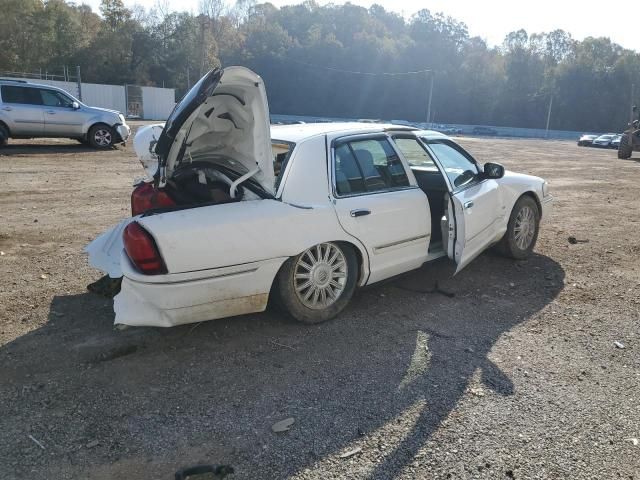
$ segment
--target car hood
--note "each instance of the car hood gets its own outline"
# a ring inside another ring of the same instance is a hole
[[[85,106],[85,108],[93,112],[105,113],[109,113],[114,115],[117,116],[121,114],[121,112],[114,110],[102,108],[101,107]]]
[[[275,179],[271,147],[269,113],[266,93],[263,81],[255,72],[243,67],[229,67],[224,69],[215,69],[203,76],[175,107],[157,140],[154,151],[158,158],[159,166],[156,176],[160,186],[164,185],[175,169],[184,160],[205,152],[207,156],[234,159],[244,171],[236,172],[242,175],[252,173],[251,178],[259,183],[267,193],[274,194]]]

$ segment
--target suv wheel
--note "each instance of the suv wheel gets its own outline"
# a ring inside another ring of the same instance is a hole
[[[4,125],[0,124],[0,147],[3,146],[7,145],[9,137],[9,132],[7,128]]]
[[[113,146],[115,134],[112,128],[103,124],[92,126],[89,132],[88,137],[88,141],[91,146],[95,148],[102,149],[109,148]]]

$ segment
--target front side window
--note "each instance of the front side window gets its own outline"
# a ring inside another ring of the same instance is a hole
[[[476,164],[468,156],[462,149],[448,140],[426,140],[429,147],[433,152],[439,161],[454,188],[463,188],[479,181],[480,179],[479,171]]]
[[[394,142],[406,159],[410,166],[431,168],[436,169],[435,163],[427,152],[419,143],[415,138],[394,138]]]
[[[0,87],[0,92],[2,96],[2,101],[5,103],[34,105],[42,105],[42,101],[37,89],[33,88],[8,85],[4,85]]]
[[[46,106],[55,107],[70,107],[72,103],[71,99],[65,95],[59,92],[53,90],[43,89],[39,90],[42,100],[42,104]]]
[[[384,139],[374,139],[356,140],[344,143],[337,147],[334,154],[336,191],[337,195],[349,195],[389,190],[399,188],[409,187],[409,181],[403,164],[388,140]]]

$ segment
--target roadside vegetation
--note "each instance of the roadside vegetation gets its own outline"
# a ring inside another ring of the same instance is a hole
[[[407,75],[362,75],[343,72],[388,73],[433,70],[434,78],[432,122],[480,124],[544,128],[551,97],[553,101],[552,129],[606,131],[626,125],[629,115],[629,93],[634,78],[640,78],[640,56],[604,38],[587,38],[579,42],[564,30],[529,34],[523,30],[510,33],[499,47],[489,47],[482,39],[470,36],[465,24],[425,9],[407,19],[375,5],[368,9],[349,4],[320,6],[312,1],[278,9],[271,4],[240,0],[231,7],[222,0],[202,0],[199,12],[172,12],[165,0],[152,9],[126,8],[121,0],[103,0],[99,12],[93,12],[89,6],[62,0],[0,0],[0,71],[61,73],[64,66],[81,66],[83,81],[103,83],[152,85],[176,88],[179,96],[207,70],[218,65],[242,64],[258,72],[265,79],[272,111],[277,113],[425,121],[431,73]]]

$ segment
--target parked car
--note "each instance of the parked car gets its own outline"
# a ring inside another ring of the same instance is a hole
[[[494,136],[498,134],[498,132],[494,129],[490,127],[489,127],[478,126],[473,128],[472,133],[474,135],[483,135]]]
[[[141,128],[133,144],[152,180],[138,185],[131,194],[132,215],[88,245],[89,263],[114,278],[122,277],[121,290],[114,298],[115,323],[165,327],[265,310],[270,296],[300,322],[315,323],[331,319],[345,308],[356,289],[420,267],[426,262],[448,256],[461,270],[483,251],[495,244],[509,257],[527,259],[535,245],[541,220],[549,214],[552,200],[546,181],[538,177],[508,172],[498,163],[479,164],[467,151],[443,134],[390,124],[339,123],[270,126],[265,89],[261,77],[241,66],[211,71],[198,82],[177,105],[166,124]]]
[[[605,134],[600,136],[595,139],[594,139],[592,144],[594,147],[603,148],[612,148],[611,143],[616,136],[616,134],[610,133],[609,134]]]
[[[618,149],[619,148],[622,137],[622,134],[618,134],[611,140],[610,147],[614,149]]]
[[[11,138],[65,137],[79,140],[96,148],[107,148],[126,141],[130,134],[130,129],[121,113],[113,110],[87,106],[62,89],[47,85],[43,85],[19,80],[0,79],[0,146],[5,144]]]
[[[598,135],[584,134],[578,139],[577,144],[579,146],[591,146],[593,142],[597,137],[598,139]]]

